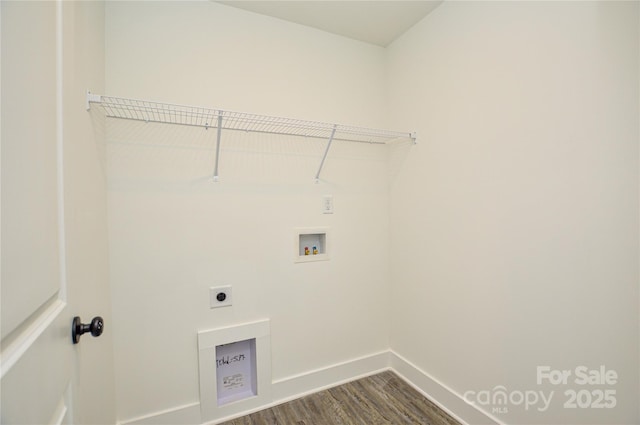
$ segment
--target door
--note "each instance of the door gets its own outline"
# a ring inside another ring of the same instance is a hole
[[[113,363],[109,324],[110,314],[106,238],[106,190],[99,133],[84,110],[83,94],[87,84],[94,84],[97,91],[104,86],[104,6],[101,2],[4,1],[0,2],[1,34],[1,152],[1,305],[0,315],[1,349],[1,422],[12,424],[115,423],[113,388]],[[76,346],[71,341],[71,322],[74,315],[80,315],[86,324],[95,315],[104,316],[106,324],[103,336],[95,338],[85,335]]]

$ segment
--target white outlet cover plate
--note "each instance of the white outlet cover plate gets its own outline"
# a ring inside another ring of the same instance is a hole
[[[216,308],[230,306],[232,305],[232,289],[231,285],[226,285],[224,286],[210,287],[210,308]],[[224,301],[218,301],[217,296],[221,293],[227,294]]]
[[[331,195],[324,195],[322,201],[322,210],[323,214],[333,214],[334,210],[333,200],[333,196]]]

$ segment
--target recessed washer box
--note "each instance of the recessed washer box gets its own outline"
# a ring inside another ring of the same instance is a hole
[[[298,228],[294,229],[294,262],[300,263],[305,262],[324,261],[329,259],[330,248],[329,239],[330,234],[328,228],[324,227],[317,227],[315,228]]]

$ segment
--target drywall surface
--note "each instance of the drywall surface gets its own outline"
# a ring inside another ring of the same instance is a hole
[[[396,126],[418,125],[419,144],[403,162],[391,188],[391,280],[394,291],[390,348],[506,424],[639,423],[638,413],[638,76],[638,2],[446,2],[389,47],[389,110]],[[580,368],[614,371],[618,378],[603,384],[580,384]],[[566,384],[551,385],[547,378],[537,383],[538,367],[570,371]],[[538,400],[527,408],[521,397],[537,390]],[[547,408],[539,395],[552,396]],[[572,402],[572,391],[581,398]],[[506,393],[508,400],[493,397]]]
[[[197,331],[270,318],[273,380],[280,380],[388,349],[386,284],[388,280],[388,153],[385,147],[358,144],[334,143],[318,185],[313,180],[326,143],[312,139],[294,139],[265,134],[222,132],[219,183],[212,183],[216,130],[107,120],[109,191],[110,270],[114,304],[115,354],[118,418],[122,421],[198,402]],[[300,118],[380,127],[384,110],[384,49],[210,2],[108,2],[106,9],[106,90],[107,94]],[[294,231],[298,227],[329,227],[331,240],[330,261],[294,263]],[[233,306],[209,309],[209,286],[233,286]],[[322,214],[322,195],[333,195],[335,214]]]

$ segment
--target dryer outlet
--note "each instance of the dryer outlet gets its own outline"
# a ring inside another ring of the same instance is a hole
[[[226,285],[224,286],[210,287],[210,308],[216,308],[230,306],[232,305],[232,285]]]

